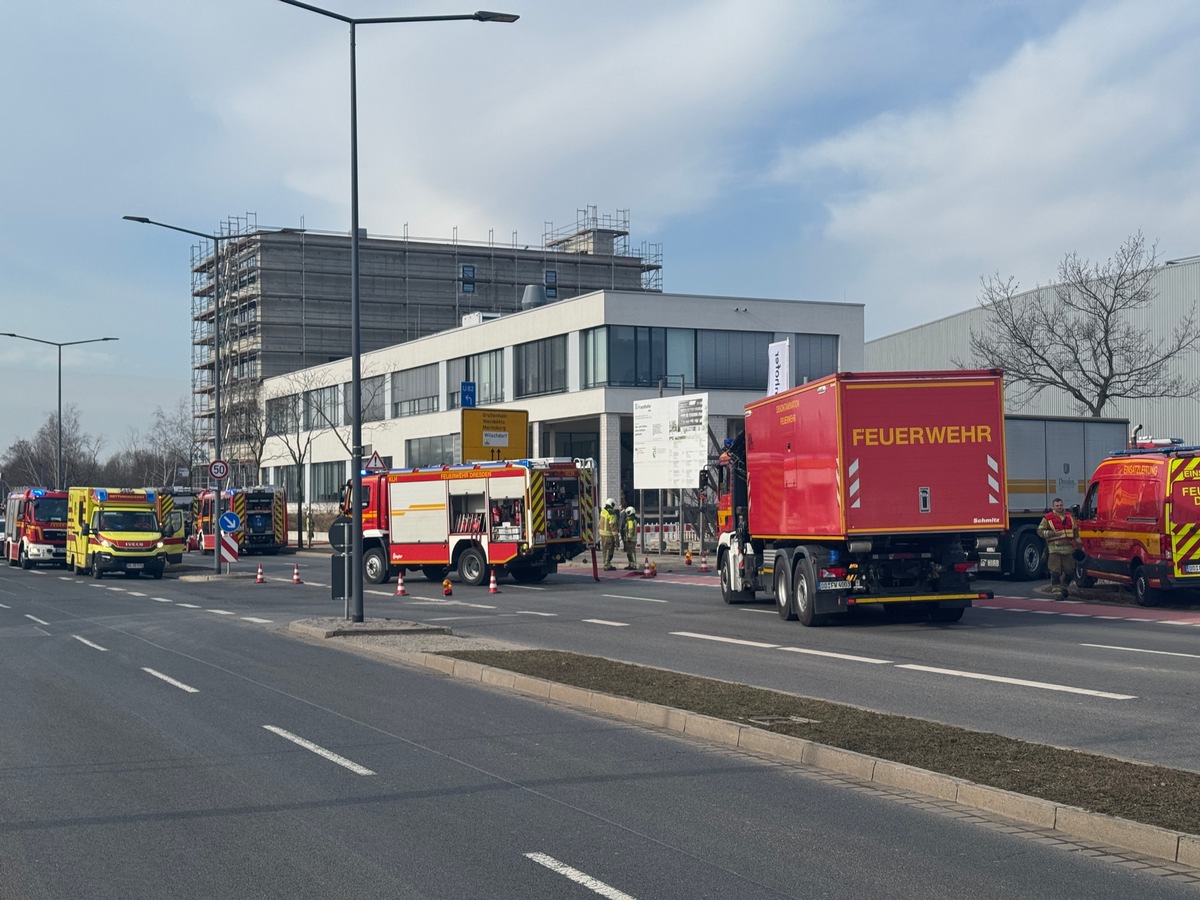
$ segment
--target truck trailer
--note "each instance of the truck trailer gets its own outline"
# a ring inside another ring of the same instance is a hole
[[[746,405],[744,433],[723,452],[714,481],[711,467],[701,471],[701,487],[717,490],[719,533],[717,560],[723,599],[728,603],[753,599],[759,590],[771,594],[781,618],[818,626],[831,614],[875,605],[885,611],[918,610],[939,622],[957,622],[974,599],[991,599],[991,592],[971,590],[970,580],[975,558],[995,559],[1007,515],[1002,378],[1000,370],[838,373]]]
[[[1126,447],[1129,439],[1129,420],[1119,418],[1067,417],[1022,415],[1005,415],[1005,437],[1009,516],[1007,529],[1001,533],[999,556],[980,561],[980,575],[1006,575],[1019,580],[1040,578],[1044,572],[1044,543],[1035,531],[1054,498],[1061,498],[1069,510],[1082,505],[1090,474],[1105,457]]]

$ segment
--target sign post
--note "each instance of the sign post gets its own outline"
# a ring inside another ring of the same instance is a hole
[[[242,523],[240,517],[234,511],[228,511],[220,515],[219,522],[220,533],[219,548],[219,560],[229,564],[238,560],[239,556],[239,547],[236,532],[240,531]]]

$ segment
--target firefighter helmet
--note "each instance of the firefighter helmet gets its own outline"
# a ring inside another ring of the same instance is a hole
[[[624,510],[624,514],[626,517],[637,515],[635,510],[631,505]]]
[[[607,498],[604,505],[606,509],[616,509],[616,501],[612,498]]]

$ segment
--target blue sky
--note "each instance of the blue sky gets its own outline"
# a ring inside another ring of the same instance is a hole
[[[546,223],[569,225],[580,207],[630,211],[633,243],[662,242],[667,291],[865,302],[868,339],[973,306],[983,274],[1014,275],[1026,288],[1049,280],[1066,251],[1102,260],[1139,227],[1167,259],[1200,254],[1200,3],[1174,2],[806,0],[614,0],[599,5],[546,0],[487,0],[522,17],[514,26],[470,22],[362,26],[358,42],[361,223],[373,233],[443,239],[539,242]],[[0,329],[61,342],[113,334],[120,342],[69,348],[63,354],[63,401],[79,405],[84,430],[104,437],[103,457],[146,428],[156,405],[170,409],[190,392],[189,237],[122,221],[129,213],[208,232],[231,216],[254,212],[260,225],[348,230],[348,28],[274,0],[48,0],[12,6],[1,34]],[[6,385],[0,449],[31,434],[57,404],[54,349],[0,337],[0,366]],[[330,0],[329,7],[358,16],[471,13],[447,0]]]

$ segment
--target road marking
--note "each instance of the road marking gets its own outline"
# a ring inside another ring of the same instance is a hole
[[[377,596],[394,596],[394,592],[376,590],[372,589],[365,592]]]
[[[430,622],[435,622],[458,621],[464,620],[471,621],[479,621],[478,617],[474,616],[444,616],[442,617],[433,617],[427,620]]]
[[[532,852],[524,854],[526,858],[555,872],[609,900],[636,900],[633,896],[623,892],[558,860],[543,853]]]
[[[1103,615],[1095,615],[1094,618],[1106,620],[1123,620],[1129,617],[1124,616]]]
[[[73,638],[87,646],[102,652],[107,652],[107,648],[104,647],[90,641],[78,635],[72,635]]]
[[[749,613],[756,613],[763,614],[776,615],[776,611],[772,610],[754,609],[744,608],[739,611]]]
[[[979,680],[1078,694],[1106,699],[1114,699],[1121,700],[1136,699],[1136,695],[1127,695],[1074,687],[1059,684],[1038,682],[1028,680],[948,669],[912,664],[899,664],[898,668],[936,674],[941,674],[970,679]]]
[[[153,669],[143,666],[142,670],[180,689],[190,693],[195,693],[200,692],[196,688],[189,686]]]
[[[1157,624],[1172,625],[1196,625],[1200,623],[1190,620],[1157,620]]]
[[[671,635],[731,644],[768,649],[777,649],[780,645],[774,644],[698,633],[686,632],[670,632]]]
[[[50,624],[30,614],[25,614],[25,617],[36,623],[40,625],[47,626]]]
[[[605,625],[615,627],[627,627],[629,623],[623,623],[597,619],[584,619],[583,622],[587,623]]]
[[[360,775],[368,776],[376,773],[341,756],[304,739],[281,728],[271,725],[263,725],[265,729],[286,739],[328,760],[344,767]]]
[[[173,601],[167,598],[159,597],[152,597],[152,599],[158,602],[167,603],[172,603]]]
[[[1081,617],[1092,618],[1091,614],[1083,613],[1062,613],[1061,615],[1064,617]]]
[[[209,612],[215,614],[225,616],[231,616],[236,614],[234,612],[220,609],[208,609]]]
[[[242,620],[257,624],[269,624],[273,623],[273,620],[268,620],[260,618],[254,617],[242,617]]]
[[[546,591],[547,587],[531,585],[513,584],[513,585],[506,586],[518,589],[533,591]]]
[[[7,605],[3,604],[0,604],[0,608],[9,609],[11,609],[11,607]]]
[[[122,587],[112,586],[105,586],[106,590],[118,592],[126,592],[126,589]]]
[[[146,594],[140,592],[130,591],[130,595],[136,597],[146,597]]]
[[[181,607],[191,609],[201,609],[202,607],[196,604],[184,603],[177,604]]]
[[[891,664],[891,660],[872,658],[840,653],[802,648],[794,647],[779,647],[778,649],[785,651],[839,659],[872,664]]]
[[[558,614],[554,613],[535,611],[517,611],[518,615],[522,614],[546,617],[557,617]]]
[[[1200,654],[1154,650],[1139,648],[1084,643],[1079,646],[1136,653],[1140,653],[1197,659],[1200,659]]]
[[[626,599],[638,601],[657,603],[668,603],[669,601],[663,599],[659,599],[640,597],[625,595],[619,595],[603,594],[602,597],[614,599]]]

